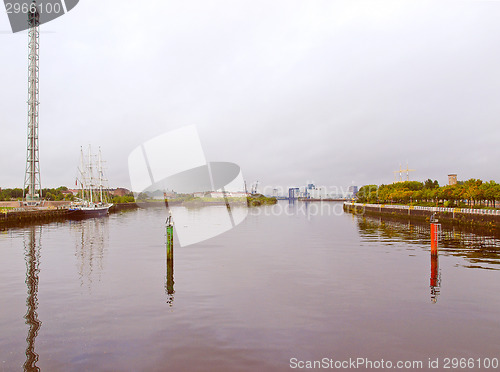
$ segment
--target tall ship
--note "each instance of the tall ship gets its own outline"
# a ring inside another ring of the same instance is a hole
[[[109,189],[105,184],[107,181],[104,176],[103,165],[100,147],[96,156],[92,154],[90,144],[87,156],[85,156],[81,147],[81,159],[76,182],[80,189],[76,201],[69,206],[69,216],[74,217],[83,218],[104,216],[109,213],[109,208],[113,205],[109,201]]]

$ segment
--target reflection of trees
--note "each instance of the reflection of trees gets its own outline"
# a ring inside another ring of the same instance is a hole
[[[72,230],[76,232],[76,256],[78,260],[78,271],[82,287],[86,279],[88,283],[89,288],[97,275],[98,282],[103,268],[103,260],[104,250],[107,245],[109,235],[108,226],[108,218],[90,218],[92,219],[81,220],[76,222],[72,222]]]
[[[465,258],[470,264],[464,266],[495,270],[500,270],[500,238],[496,236],[476,233],[455,227],[449,229],[442,225],[442,232],[439,244],[439,250],[440,254],[451,255]],[[358,228],[361,236],[364,240],[371,241],[380,241],[389,244],[392,242],[404,242],[408,244],[430,245],[430,225],[426,223],[404,222],[367,216],[358,216]]]
[[[27,309],[25,316],[26,324],[29,326],[28,335],[26,339],[27,343],[26,353],[26,360],[24,364],[24,371],[41,371],[36,365],[40,356],[35,351],[35,341],[42,323],[38,318],[37,310],[38,304],[38,300],[37,295],[38,293],[40,253],[40,239],[39,237],[38,247],[36,241],[37,229],[40,229],[38,233],[41,238],[41,229],[32,225],[25,234],[24,246],[27,271],[26,277],[27,291],[28,296],[26,301]]]

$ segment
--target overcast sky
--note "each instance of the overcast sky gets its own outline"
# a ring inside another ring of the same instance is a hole
[[[500,181],[500,1],[419,1],[253,0],[117,1],[81,0],[78,6],[64,16],[41,26],[40,75],[40,162],[43,187],[73,186],[81,146],[101,146],[111,186],[129,187],[127,156],[136,146],[156,136],[187,125],[196,125],[208,160],[238,163],[247,181],[270,185],[303,185],[308,181],[327,186],[391,183],[400,163],[416,170],[410,176],[416,180],[436,179],[443,185],[449,173],[458,173],[458,179],[477,178]],[[26,159],[28,31],[12,35],[5,10],[0,13],[0,187],[19,187],[23,185]]]

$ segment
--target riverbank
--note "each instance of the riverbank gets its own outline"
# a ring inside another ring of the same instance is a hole
[[[277,203],[277,198],[273,197],[267,197],[263,195],[259,194],[254,194],[247,197],[247,206],[252,207],[264,205],[273,205]]]
[[[72,203],[69,201],[45,201],[41,207],[24,207],[20,201],[13,201],[11,202],[0,202],[0,226],[6,227],[24,225],[28,225],[34,223],[45,223],[57,221],[64,221],[68,219],[70,214],[69,207]],[[111,213],[115,213],[124,210],[136,209],[140,207],[135,203],[120,203],[112,206],[109,211]],[[165,203],[159,203],[156,205],[163,204]]]
[[[402,205],[363,204],[361,203],[349,203],[345,202],[343,206],[345,212],[357,214],[361,214],[385,216],[402,219],[410,219],[429,222],[432,216],[438,219],[439,223],[453,225],[486,228],[496,230],[500,230],[500,211],[479,209],[457,208],[429,207]]]

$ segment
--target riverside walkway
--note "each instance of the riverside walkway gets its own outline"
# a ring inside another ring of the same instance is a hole
[[[420,206],[398,205],[376,204],[361,203],[345,202],[344,205],[363,208],[364,207],[374,208],[379,210],[386,209],[403,210],[408,211],[408,214],[411,214],[411,211],[426,211],[432,213],[457,213],[477,215],[495,215],[500,216],[500,209],[496,210],[486,209],[462,208],[429,207]]]

